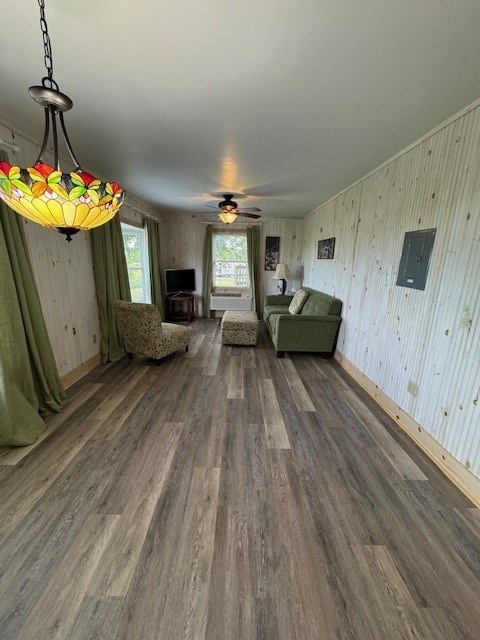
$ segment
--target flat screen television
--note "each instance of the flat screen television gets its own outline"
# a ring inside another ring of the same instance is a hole
[[[165,272],[166,294],[170,294],[183,292],[186,293],[190,293],[196,291],[195,276],[195,269],[166,269]]]

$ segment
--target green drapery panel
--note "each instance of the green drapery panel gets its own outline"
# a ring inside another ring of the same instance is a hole
[[[259,297],[260,293],[259,265],[260,257],[260,227],[251,225],[247,227],[247,243],[248,265],[252,294],[253,310],[257,311],[261,310],[261,305]]]
[[[203,262],[203,315],[206,319],[210,317],[210,306],[212,282],[212,253],[213,231],[212,225],[207,225],[205,231]]]
[[[46,427],[38,413],[58,412],[67,398],[59,377],[46,327],[30,260],[21,218],[0,202],[0,445],[17,446],[31,444]]]
[[[131,296],[120,220],[118,213],[111,221],[91,231],[94,270],[100,325],[100,342],[101,356],[103,362],[120,360],[125,354],[124,345],[116,323],[112,303],[116,300],[131,301]]]
[[[163,283],[160,264],[160,224],[156,221],[150,218],[145,218],[145,227],[147,231],[149,264],[150,272],[151,294],[151,302],[158,307],[162,320],[165,320],[164,299],[164,294]]]
[[[38,413],[39,405],[29,361],[28,351],[15,284],[4,235],[3,228],[4,217],[11,214],[5,211],[5,205],[0,202],[0,346],[0,445],[25,445],[34,442],[45,426]]]
[[[9,372],[9,368],[0,359],[0,446],[25,446],[33,443],[44,430],[46,426],[38,412],[33,406],[26,394],[24,381],[23,385],[16,385]],[[32,396],[31,402],[36,402],[36,396]]]

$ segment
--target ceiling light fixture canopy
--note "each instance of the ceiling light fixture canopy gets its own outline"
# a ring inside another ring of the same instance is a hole
[[[66,241],[71,242],[71,236],[81,230],[89,230],[110,221],[124,202],[125,192],[116,182],[102,182],[91,174],[82,169],[74,154],[65,126],[63,114],[74,106],[72,100],[60,91],[57,83],[53,78],[53,62],[51,44],[45,14],[45,0],[38,0],[40,11],[40,24],[43,36],[45,65],[47,74],[42,80],[42,85],[30,87],[29,92],[32,98],[44,107],[45,119],[44,137],[39,155],[33,166],[24,169],[6,162],[0,162],[0,197],[10,208],[30,220],[46,227],[55,228],[66,236]],[[58,131],[60,127],[69,154],[74,165],[74,171],[67,173],[61,172],[58,145]],[[44,158],[51,132],[52,137],[54,162],[54,168],[45,162]]]

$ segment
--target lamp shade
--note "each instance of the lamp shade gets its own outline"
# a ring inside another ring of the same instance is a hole
[[[233,223],[237,219],[237,215],[236,213],[232,211],[224,210],[218,216],[223,223],[229,224]]]
[[[33,167],[23,169],[0,161],[0,196],[13,210],[32,221],[46,227],[55,227],[67,234],[67,238],[78,230],[87,230],[102,225],[113,217],[124,201],[124,191],[115,183],[103,183],[88,173],[82,171],[65,174],[46,164],[38,163]]]
[[[283,264],[279,263],[280,264],[277,264],[275,273],[273,277],[275,279],[281,280],[282,279],[289,279],[291,274],[290,275],[289,267],[287,264]]]

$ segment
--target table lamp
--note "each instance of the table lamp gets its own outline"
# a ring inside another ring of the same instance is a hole
[[[285,295],[287,280],[291,276],[288,264],[277,264],[275,273],[273,278],[282,281],[282,286],[281,295]]]

